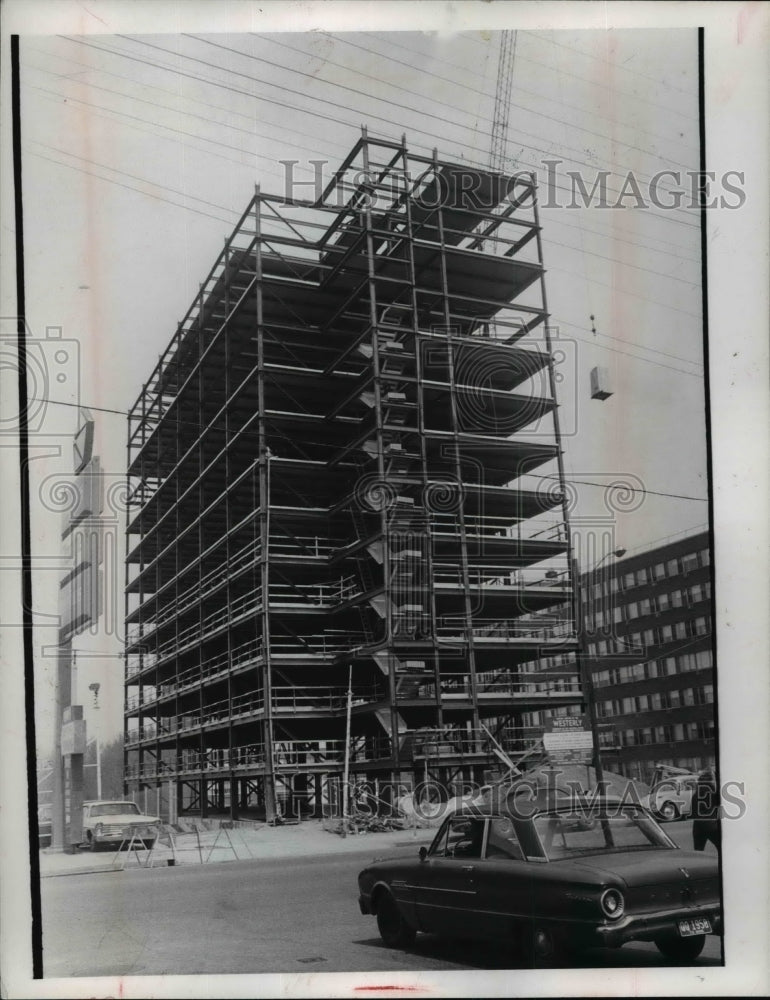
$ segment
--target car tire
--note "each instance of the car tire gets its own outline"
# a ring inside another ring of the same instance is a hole
[[[705,945],[706,934],[689,937],[680,937],[673,935],[668,935],[660,937],[655,940],[656,948],[668,959],[683,961],[692,961],[700,955]]]
[[[416,932],[404,919],[394,899],[388,894],[383,894],[378,901],[376,915],[378,930],[383,941],[388,947],[395,948],[407,947],[414,943],[416,936]]]
[[[93,839],[93,836],[90,830],[86,834],[86,844],[89,850],[94,851],[96,850],[96,845]]]
[[[517,959],[523,961],[525,967],[536,968],[548,968],[576,962],[582,948],[563,935],[555,933],[547,927],[540,925],[530,926],[518,932],[515,940],[514,951]]]
[[[677,806],[674,802],[669,801],[662,804],[658,810],[658,816],[663,820],[668,822],[675,821],[679,816],[679,810]]]

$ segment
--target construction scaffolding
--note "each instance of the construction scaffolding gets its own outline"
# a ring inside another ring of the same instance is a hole
[[[581,689],[574,662],[561,673],[538,669],[541,656],[575,650],[569,532],[534,175],[506,176],[408,152],[407,144],[369,138],[366,132],[313,200],[256,192],[130,413],[128,440],[129,513],[126,590],[126,781],[131,789],[172,782],[179,811],[244,811],[321,814],[338,792],[346,760],[352,782],[376,781],[379,798],[389,783],[483,781],[498,763],[500,746],[512,761],[530,751],[542,732],[521,726],[525,711],[580,705]],[[349,676],[352,690],[349,742],[345,739]]]

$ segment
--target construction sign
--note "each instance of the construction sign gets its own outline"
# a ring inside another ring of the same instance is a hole
[[[547,719],[543,740],[544,748],[552,764],[590,764],[593,756],[593,737],[585,716],[564,716]]]

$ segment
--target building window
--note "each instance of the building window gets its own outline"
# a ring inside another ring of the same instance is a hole
[[[659,580],[664,578],[666,574],[665,563],[659,563],[654,565],[653,571],[653,575],[655,580]]]
[[[673,640],[673,627],[670,625],[665,625],[660,627],[660,641],[663,643],[669,642]]]
[[[695,669],[707,669],[711,668],[713,664],[712,656],[712,652],[709,648],[708,650],[702,650],[695,654],[695,660],[696,662]]]
[[[623,589],[626,590],[633,588],[635,584],[635,574],[632,572],[623,575],[622,579],[623,585]]]
[[[697,584],[687,589],[687,594],[688,602],[690,605],[698,603],[704,600],[705,595],[703,586],[701,584]]]
[[[669,577],[676,577],[679,573],[679,567],[677,559],[672,559],[667,561],[667,568]]]
[[[652,710],[661,710],[663,707],[661,693],[659,692],[655,692],[650,695],[650,705]]]
[[[633,714],[635,710],[634,698],[630,697],[627,697],[622,700],[622,710],[624,714]]]
[[[648,571],[646,567],[636,570],[636,586],[643,586],[647,584],[648,580]]]
[[[681,590],[677,590],[670,593],[670,599],[671,607],[683,607],[683,596]]]
[[[613,621],[616,623],[620,623],[622,620],[622,609],[620,606],[616,606],[613,610]]]
[[[641,712],[645,712],[649,710],[649,699],[647,695],[641,695],[637,697],[637,711]]]
[[[693,688],[688,688],[681,691],[682,704],[686,706],[693,706],[695,703],[695,696]]]
[[[630,602],[625,606],[626,620],[632,620],[638,617],[638,606],[636,602]]]
[[[645,599],[640,601],[638,607],[640,616],[650,615],[652,612],[652,608],[650,599]]]
[[[646,629],[643,633],[644,641],[647,646],[655,645],[656,640],[655,633],[655,629]]]
[[[682,573],[686,575],[698,568],[698,554],[690,554],[683,557],[681,561],[682,569]]]
[[[710,629],[710,620],[709,616],[700,616],[692,622],[693,635],[705,635],[709,633]]]
[[[688,637],[687,623],[683,622],[677,622],[675,625],[675,635],[677,639],[684,639]]]
[[[707,548],[700,551],[700,559],[701,565],[705,567],[710,565],[710,550]]]
[[[665,612],[670,606],[669,594],[660,594],[656,599],[656,607],[659,612]]]

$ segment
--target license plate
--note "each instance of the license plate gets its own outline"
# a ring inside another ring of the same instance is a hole
[[[711,933],[711,927],[710,920],[706,918],[691,918],[693,919],[682,920],[678,922],[678,928],[680,936],[684,937]]]

